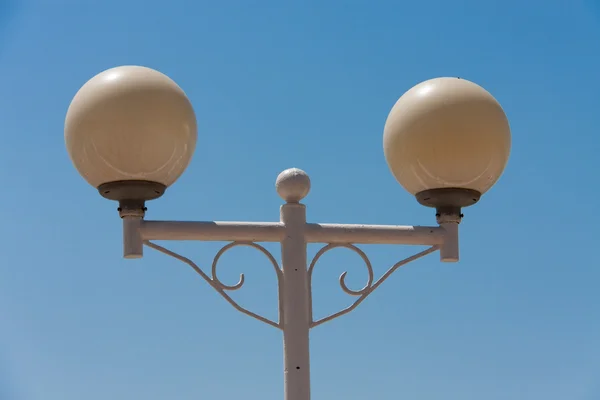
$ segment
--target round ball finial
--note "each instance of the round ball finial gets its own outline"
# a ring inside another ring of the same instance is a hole
[[[309,176],[303,170],[296,168],[290,168],[280,173],[276,180],[276,188],[277,192],[282,199],[289,203],[297,203],[308,195],[311,185]]]

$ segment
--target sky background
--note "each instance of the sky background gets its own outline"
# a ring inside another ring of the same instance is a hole
[[[311,331],[312,391],[314,399],[600,400],[600,265],[598,261],[600,113],[600,4],[597,0],[467,1],[116,1],[56,0],[0,2],[0,180],[4,188],[0,203],[0,400],[242,399],[255,400],[281,399],[283,394],[281,333],[235,311],[186,265],[148,248],[143,260],[122,260],[121,227],[115,204],[102,199],[74,170],[64,147],[63,126],[67,106],[80,86],[100,71],[123,64],[145,65],[166,73],[187,92],[196,110],[199,128],[198,147],[190,168],[163,198],[149,204],[148,219],[277,221],[281,202],[274,189],[275,178],[281,170],[296,166],[309,172],[313,190],[306,199],[310,222],[435,225],[434,212],[422,207],[395,182],[382,158],[382,129],[388,112],[399,96],[418,82],[438,76],[459,76],[482,85],[502,103],[511,123],[514,147],[505,174],[479,204],[466,210],[461,230],[461,263],[441,264],[435,254],[400,269],[353,313]],[[235,283],[240,272],[246,272],[247,286],[234,296],[245,306],[273,318],[277,315],[275,277],[266,260],[250,248],[225,254],[219,275],[225,283]],[[348,286],[360,288],[367,277],[358,257],[343,249],[324,256],[315,271],[315,315],[321,317],[351,303],[336,281],[341,272],[349,270]],[[421,249],[390,246],[364,246],[379,277],[392,263]],[[220,244],[172,243],[167,244],[207,268]]]

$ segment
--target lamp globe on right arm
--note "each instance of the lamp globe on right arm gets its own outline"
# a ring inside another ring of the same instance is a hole
[[[508,120],[501,106],[491,94],[476,84],[465,79],[444,77],[425,81],[413,87],[400,97],[389,114],[384,128],[383,143],[385,158],[392,173],[399,183],[423,205],[437,209],[438,222],[446,216],[460,219],[460,209],[477,203],[482,195],[492,187],[500,177],[508,161],[511,145],[511,134]]]

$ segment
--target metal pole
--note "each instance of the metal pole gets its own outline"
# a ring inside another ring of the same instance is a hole
[[[281,222],[285,225],[286,234],[281,243],[282,254],[283,286],[281,305],[283,309],[284,382],[285,400],[310,400],[309,341],[310,318],[309,305],[309,291],[307,265],[306,242],[305,236],[306,216],[305,205],[297,203],[288,203],[280,207]]]
[[[169,221],[142,221],[143,214],[120,213],[124,220],[124,256],[132,258],[142,256],[141,247],[142,243],[190,265],[195,271],[237,310],[260,321],[283,331],[284,367],[284,400],[310,400],[310,374],[309,333],[311,328],[339,317],[352,311],[399,267],[440,249],[441,261],[458,261],[458,225],[461,216],[445,214],[438,218],[439,227],[394,226],[343,224],[324,224],[306,223],[306,207],[299,202],[310,192],[310,180],[306,172],[296,169],[288,169],[280,174],[276,181],[277,192],[285,202],[280,208],[280,222],[191,222]],[[268,257],[277,275],[279,291],[279,321],[273,321],[240,306],[227,292],[240,289],[244,283],[243,274],[237,284],[228,286],[219,281],[216,272],[219,259],[223,253],[235,246],[250,246],[260,251]],[[348,294],[358,297],[349,307],[313,322],[312,308],[311,277],[315,264],[324,253],[336,247],[346,247],[356,252],[364,261],[369,274],[369,279],[365,287],[358,291],[348,289],[344,282],[345,272],[340,278],[341,288]],[[355,243],[376,244],[428,244],[432,247],[397,262],[378,280],[374,281],[371,263],[365,253],[356,247]],[[221,248],[214,258],[210,275],[206,273],[191,260],[156,244],[150,240],[173,240],[232,241]],[[256,241],[281,242],[281,267],[272,254]],[[307,269],[307,243],[329,243],[317,253]]]

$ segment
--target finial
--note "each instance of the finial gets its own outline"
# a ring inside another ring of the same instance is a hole
[[[309,176],[303,170],[296,168],[290,168],[280,173],[276,180],[276,188],[277,192],[282,199],[289,203],[297,203],[308,195],[311,185]]]

